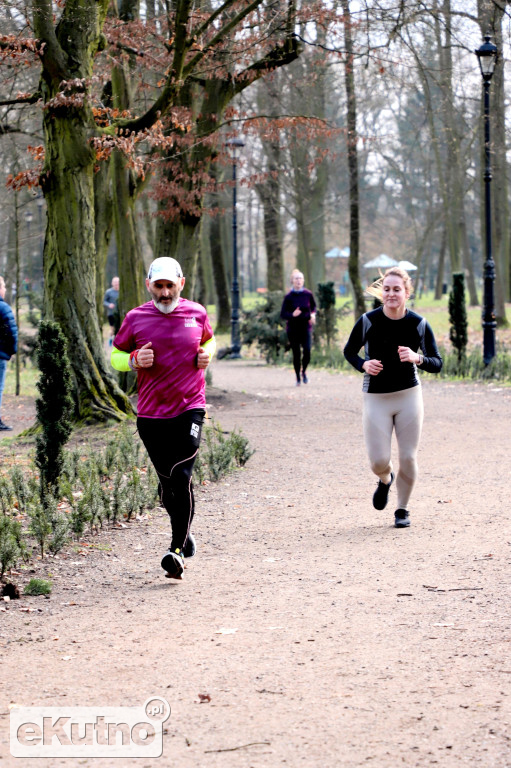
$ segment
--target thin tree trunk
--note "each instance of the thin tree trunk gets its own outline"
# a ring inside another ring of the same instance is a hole
[[[104,312],[103,300],[105,291],[105,275],[107,259],[113,225],[112,197],[110,180],[110,161],[104,161],[94,175],[95,238],[96,256],[96,303],[97,313],[101,328],[103,324]]]
[[[231,319],[231,306],[228,282],[225,267],[223,250],[222,245],[222,236],[221,229],[222,221],[220,215],[213,216],[209,223],[209,243],[213,278],[216,296],[216,305],[217,315],[215,332],[224,333],[229,332]]]
[[[282,238],[280,215],[280,200],[278,179],[273,176],[271,172],[264,184],[258,185],[257,189],[260,196],[263,208],[264,235],[267,255],[267,287],[270,292],[282,290],[284,285],[284,272]]]
[[[445,263],[447,236],[445,224],[442,229],[441,241],[440,245],[437,276],[435,287],[435,300],[441,300],[443,293],[444,278],[445,268]]]
[[[354,60],[349,0],[341,0],[343,11],[343,22],[345,39],[346,57],[344,70],[347,99],[347,145],[349,180],[350,212],[350,254],[348,262],[348,269],[354,296],[354,315],[357,320],[365,311],[365,301],[359,271],[359,253],[360,231],[359,198],[358,163],[357,143],[358,139],[355,83],[354,78]]]

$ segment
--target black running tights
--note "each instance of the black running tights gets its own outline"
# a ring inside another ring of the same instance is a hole
[[[162,503],[170,517],[172,532],[171,548],[182,548],[186,542],[194,514],[194,498],[192,480],[192,473],[200,442],[201,433],[205,412],[201,409],[191,409],[174,418],[156,419],[141,417],[137,419],[138,431],[159,478],[159,487]]]

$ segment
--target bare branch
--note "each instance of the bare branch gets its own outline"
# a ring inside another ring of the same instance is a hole
[[[42,56],[43,65],[50,75],[52,77],[56,79],[65,79],[69,77],[69,73],[67,57],[60,45],[57,39],[53,22],[53,12],[51,0],[34,0],[33,23],[34,21],[34,34],[39,40],[45,44],[42,51]]]
[[[252,0],[246,7],[225,24],[206,46],[194,57],[190,60],[183,71],[185,76],[192,72],[201,60],[224,39],[228,36],[230,32],[236,28],[246,16],[247,16],[261,4],[263,0]]]
[[[41,98],[41,94],[39,91],[32,94],[28,94],[17,98],[5,100],[0,100],[0,106],[9,106],[17,104],[30,104],[35,103]]]

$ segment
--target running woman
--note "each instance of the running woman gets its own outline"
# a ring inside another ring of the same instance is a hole
[[[127,313],[114,341],[111,357],[112,366],[121,371],[135,370],[137,374],[138,400],[137,429],[158,475],[162,502],[170,518],[172,533],[171,545],[160,563],[169,577],[181,579],[184,569],[184,558],[195,555],[195,541],[190,529],[194,514],[194,499],[192,483],[192,473],[199,446],[206,405],[204,373],[215,351],[215,340],[205,307],[180,296],[185,284],[185,279],[178,261],[162,256],[151,263],[146,281],[151,300]]]
[[[395,528],[404,528],[410,525],[408,503],[417,478],[418,470],[416,457],[423,421],[423,406],[421,386],[416,368],[432,373],[441,371],[442,362],[432,330],[426,320],[405,306],[412,292],[412,283],[407,271],[392,266],[382,277],[366,290],[380,300],[383,306],[364,314],[356,323],[344,349],[344,356],[352,366],[364,374],[363,389],[363,424],[365,441],[372,471],[379,478],[372,505],[382,511],[387,505],[390,488],[395,478],[391,458],[391,438],[394,430],[398,444],[399,464],[396,481],[398,507],[395,512]],[[358,353],[363,346],[366,358],[361,358]]]
[[[315,323],[316,317],[316,304],[312,292],[304,287],[304,275],[296,269],[291,273],[292,289],[284,298],[281,311],[281,317],[287,321],[287,333],[293,356],[293,364],[296,376],[296,386],[300,386],[302,380],[305,385],[309,382],[306,373],[310,358],[312,339],[312,327]]]

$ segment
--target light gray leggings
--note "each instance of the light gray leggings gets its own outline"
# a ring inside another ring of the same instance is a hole
[[[398,508],[406,509],[418,475],[418,468],[416,458],[423,420],[423,403],[421,386],[416,386],[402,391],[381,394],[363,393],[363,423],[365,442],[372,470],[383,482],[388,482],[392,471],[391,452],[391,440],[394,428],[398,444],[399,464],[396,481]]]

